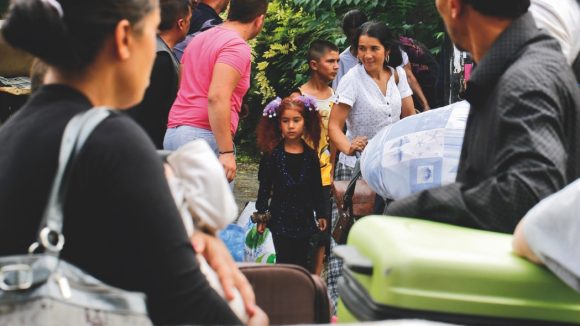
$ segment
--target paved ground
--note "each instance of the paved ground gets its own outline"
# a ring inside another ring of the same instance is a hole
[[[243,163],[237,163],[237,175],[235,181],[234,194],[238,207],[240,213],[248,201],[256,201],[259,185],[257,176],[259,164],[255,163]]]

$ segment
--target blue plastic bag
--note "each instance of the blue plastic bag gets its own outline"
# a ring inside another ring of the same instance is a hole
[[[236,262],[244,262],[245,250],[245,230],[241,226],[234,224],[230,224],[223,230],[218,233],[218,235],[226,245],[232,256]]]

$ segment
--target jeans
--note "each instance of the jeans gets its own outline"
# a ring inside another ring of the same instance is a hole
[[[187,143],[197,139],[201,139],[205,140],[218,158],[219,158],[219,149],[214,135],[211,130],[210,130],[184,125],[173,128],[168,128],[165,135],[163,145],[165,150],[175,151],[176,150]],[[228,184],[233,192],[235,182],[233,181]],[[234,146],[234,152],[236,151],[235,144]]]
[[[206,141],[218,157],[219,151],[216,140],[211,130],[210,130],[189,126],[184,125],[173,128],[168,128],[165,135],[163,145],[164,149],[174,151],[187,143],[197,139],[202,139]]]

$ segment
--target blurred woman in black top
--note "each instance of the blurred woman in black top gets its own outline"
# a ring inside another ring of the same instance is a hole
[[[31,53],[48,65],[45,83],[19,112],[0,128],[0,255],[24,254],[34,239],[56,170],[60,144],[64,127],[75,114],[100,106],[125,109],[141,101],[148,83],[155,54],[155,37],[160,18],[157,0],[14,0],[1,31],[5,40],[13,46]],[[64,234],[67,240],[61,257],[108,284],[128,290],[145,292],[150,316],[155,324],[237,324],[241,323],[222,299],[209,286],[199,269],[191,243],[187,236],[164,177],[163,167],[148,136],[128,116],[114,113],[96,128],[77,157],[71,176],[68,194],[64,209]],[[253,300],[246,300],[249,314],[256,322],[264,314],[253,306]],[[247,292],[234,268],[229,268],[233,280],[240,284],[242,293]],[[206,248],[217,246],[213,241],[202,237]],[[222,256],[216,266],[228,265]]]

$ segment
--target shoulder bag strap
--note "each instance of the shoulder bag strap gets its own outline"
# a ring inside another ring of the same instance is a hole
[[[29,251],[32,252],[41,245],[46,252],[57,256],[64,246],[64,237],[62,233],[63,221],[63,207],[69,182],[70,172],[74,163],[75,157],[82,148],[87,139],[98,125],[112,113],[107,108],[94,108],[85,112],[75,115],[67,125],[62,138],[59,157],[58,168],[50,191],[47,205],[44,211],[39,230],[37,242],[30,246]]]
[[[343,199],[343,210],[349,210],[352,216],[353,202],[353,198],[356,187],[357,180],[361,177],[360,162],[358,159],[354,167],[353,176],[347,186]]]

